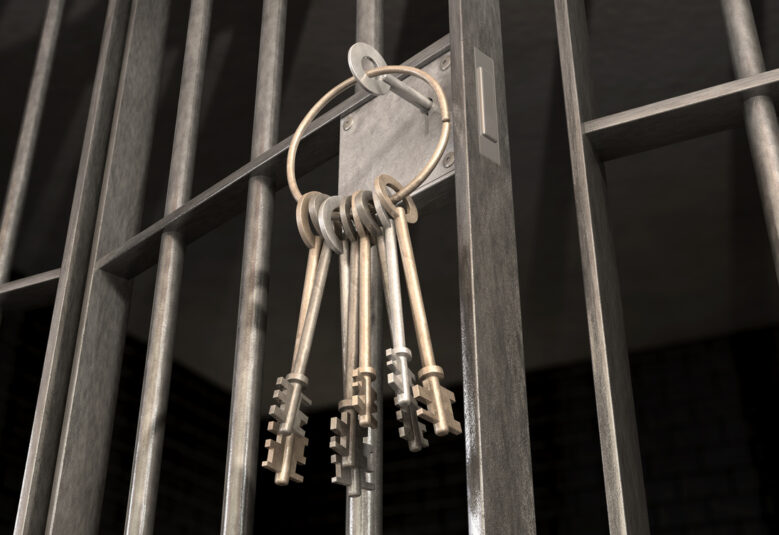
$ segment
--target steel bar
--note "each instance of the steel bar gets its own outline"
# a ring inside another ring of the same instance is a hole
[[[270,257],[271,226],[273,217],[274,181],[271,175],[256,173],[249,178],[244,237],[243,254],[230,416],[228,447],[221,527],[222,535],[252,534],[256,488],[258,447],[260,432],[260,392],[262,365],[264,354]],[[263,6],[251,157],[255,158],[270,149],[277,138],[279,117],[286,14],[286,0],[264,0]]]
[[[23,207],[30,178],[30,173],[51,72],[64,8],[65,0],[49,0],[34,67],[11,171],[6,193],[0,225],[0,283],[7,281],[11,270],[13,253],[15,248]]]
[[[107,8],[103,34],[73,199],[58,283],[51,293],[54,305],[22,485],[15,526],[15,535],[43,533],[47,515],[64,409],[71,371],[96,216],[123,54],[131,0],[111,0]]]
[[[424,113],[428,113],[433,108],[433,100],[424,95],[401,80],[392,75],[386,75],[383,79],[390,87],[394,93],[418,108]]]
[[[126,535],[147,534],[153,533],[172,365],[175,330],[183,267],[184,244],[176,231],[167,231],[162,236],[148,341],[145,372],[141,397],[125,529]],[[190,9],[167,194],[165,210],[166,215],[179,207],[190,197],[197,141],[201,99],[208,44],[211,12],[211,0],[192,0]]]
[[[738,126],[743,124],[744,98],[755,93],[764,93],[776,100],[779,96],[779,68],[704,89],[584,122],[583,129],[598,156],[603,160],[613,159]]]
[[[763,204],[763,209],[773,254],[775,269],[779,278],[779,124],[774,103],[765,91],[756,90],[744,95],[744,117],[756,175]],[[766,70],[753,14],[749,0],[721,0],[735,75],[740,78],[755,76]]]
[[[608,220],[604,178],[600,164],[583,130],[583,123],[592,116],[588,74],[587,27],[583,0],[555,0],[556,18],[578,227],[589,330],[591,352],[610,534],[641,535],[650,533],[637,429],[616,264]]]
[[[468,517],[470,534],[519,533],[535,534],[535,518],[518,277],[517,256],[509,149],[499,1],[449,0],[449,16],[451,37],[452,101],[456,171],[455,178],[463,375]],[[495,89],[500,165],[481,154],[478,141],[477,78],[475,67],[476,49],[495,61]]]
[[[49,305],[52,301],[57,290],[57,286],[60,276],[60,268],[0,284],[0,306],[4,309],[29,309]]]
[[[183,205],[109,252],[102,256],[98,264],[104,270],[125,278],[132,278],[155,264],[159,250],[159,244],[162,233],[166,230],[177,230],[185,243],[189,243],[243,211],[249,179],[253,173],[274,177],[276,191],[285,188],[287,183],[284,168],[290,137],[273,146]],[[302,175],[336,155],[338,150],[339,119],[373,99],[373,95],[363,93],[352,97],[315,120],[304,136],[306,148],[297,162],[298,173]],[[408,60],[405,64],[413,66],[424,66],[449,51],[449,37],[445,36]],[[453,172],[438,180],[432,190],[426,189],[427,183],[415,192],[414,199],[427,196],[434,197],[448,185],[447,179]]]
[[[98,531],[124,343],[125,327],[131,288],[130,282],[99,270],[96,265],[97,259],[126,240],[137,231],[142,213],[144,177],[151,147],[160,71],[162,62],[169,7],[169,0],[135,0],[132,7],[119,84],[99,206],[75,351],[46,528],[48,534],[74,533],[90,534]]]
[[[382,518],[383,504],[383,435],[382,431],[383,421],[382,388],[383,382],[380,378],[377,382],[378,395],[376,417],[377,423],[376,427],[367,429],[367,442],[374,449],[372,472],[373,490],[363,489],[359,497],[346,497],[346,519],[345,534],[350,535],[381,535],[383,528]],[[368,336],[370,340],[370,366],[375,370],[379,371],[384,369],[381,341],[382,337],[381,324],[383,318],[381,314],[382,290],[380,265],[374,246],[371,253],[370,294],[373,298],[370,304],[371,310],[371,327]],[[356,41],[366,43],[382,54],[383,48],[383,0],[356,0]],[[354,192],[341,190],[339,181],[339,195],[346,195]],[[383,378],[384,374],[379,372],[378,377]],[[357,241],[352,246],[357,247]],[[360,366],[366,365],[360,361]]]
[[[383,11],[384,0],[356,0],[356,41],[365,43],[371,46],[380,53],[383,53],[384,37],[383,28],[384,24]]]

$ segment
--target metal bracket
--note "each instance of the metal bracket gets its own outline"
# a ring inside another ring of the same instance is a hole
[[[409,105],[405,98],[393,91],[372,100],[341,120],[339,155],[339,191],[351,192],[361,189],[372,190],[375,177],[381,174],[389,174],[404,184],[414,177],[433,151],[438,140],[440,127],[440,111],[435,104],[426,115],[420,114],[419,109]],[[454,157],[452,140],[450,139],[443,157],[426,181],[414,194],[415,199],[422,191],[428,191],[454,172]],[[448,51],[421,68],[438,81],[447,97],[451,101],[450,55]],[[432,90],[421,80],[410,77],[401,82],[431,102],[433,95]]]

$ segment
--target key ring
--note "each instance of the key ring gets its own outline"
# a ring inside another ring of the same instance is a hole
[[[440,108],[442,125],[440,136],[433,154],[421,171],[407,184],[401,188],[391,198],[392,203],[396,203],[405,199],[424,182],[433,170],[441,158],[448,142],[451,127],[448,104],[443,90],[436,80],[423,70],[409,66],[396,65],[378,67],[365,72],[366,76],[370,78],[378,77],[389,74],[406,74],[424,80],[433,90]],[[323,96],[309,111],[304,117],[291,138],[287,158],[286,170],[289,189],[297,203],[303,196],[298,186],[295,171],[295,160],[300,142],[303,134],[313,120],[331,100],[359,81],[354,77],[350,77],[334,87]]]

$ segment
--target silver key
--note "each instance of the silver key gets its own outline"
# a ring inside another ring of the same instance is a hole
[[[380,175],[375,182],[375,188],[382,206],[393,218],[409,296],[422,365],[418,375],[422,385],[414,385],[413,392],[417,401],[426,407],[418,409],[418,416],[431,423],[437,436],[444,436],[450,434],[459,435],[462,431],[461,424],[453,417],[452,404],[455,399],[453,392],[441,385],[444,374],[443,369],[436,364],[417,271],[408,226],[409,222],[414,223],[418,216],[415,205],[409,198],[405,203],[405,207],[397,207],[393,205],[386,193],[388,187],[398,192],[402,185],[388,175]]]
[[[352,393],[352,375],[357,354],[358,263],[359,259],[359,251],[356,238],[349,221],[350,197],[342,197],[338,199],[333,198],[323,203],[319,213],[319,223],[326,245],[339,254],[340,280],[341,292],[343,399],[339,404],[340,417],[331,418],[330,427],[332,434],[330,441],[330,448],[334,453],[331,458],[336,472],[331,482],[346,486],[348,496],[359,496],[363,489],[372,489],[373,485],[369,481],[369,462],[373,452],[370,445],[365,442],[366,430],[359,426],[356,409]],[[341,229],[340,234],[333,225],[332,214],[335,208],[347,216],[339,221]]]
[[[373,198],[374,210],[383,231],[377,236],[377,245],[383,276],[385,301],[390,328],[393,347],[387,349],[385,353],[388,367],[387,381],[394,393],[394,402],[397,408],[396,418],[401,424],[399,431],[400,437],[406,440],[410,451],[417,452],[429,445],[424,436],[427,427],[418,419],[417,413],[419,406],[413,395],[413,388],[416,379],[409,366],[412,356],[411,350],[406,345],[398,254],[393,220],[382,207],[377,194],[374,191]]]
[[[275,439],[266,440],[265,446],[268,450],[268,455],[262,466],[276,473],[274,480],[277,485],[287,485],[289,481],[302,482],[304,477],[297,473],[297,465],[305,464],[304,450],[308,442],[303,427],[309,418],[302,411],[310,405],[310,400],[303,392],[308,382],[305,372],[317,321],[331,256],[331,248],[321,246],[321,239],[316,218],[319,207],[327,197],[318,192],[311,192],[301,198],[296,211],[297,223],[304,242],[312,248],[319,242],[319,256],[315,263],[311,260],[307,264],[307,269],[313,265],[316,271],[309,286],[304,283],[304,288],[301,309],[305,308],[305,315],[301,312],[300,317],[303,321],[302,329],[299,325],[291,372],[285,377],[278,378],[273,396],[273,404],[269,412],[272,419],[268,426],[268,430],[275,435]]]

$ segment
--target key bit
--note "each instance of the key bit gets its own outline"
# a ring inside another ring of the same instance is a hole
[[[407,441],[410,452],[416,452],[428,446],[428,441],[423,437],[427,427],[417,417],[419,406],[413,394],[413,389],[415,382],[415,377],[408,364],[412,354],[408,348],[401,347],[386,350],[387,364],[390,371],[387,375],[388,383],[395,394],[394,402],[397,407],[396,418],[401,424],[399,431],[400,437]]]
[[[396,411],[396,418],[401,424],[399,431],[399,436],[408,442],[408,447],[411,452],[418,452],[430,445],[424,435],[426,428],[425,424],[419,421],[418,412],[421,410],[415,399],[409,404],[401,408]]]
[[[332,482],[346,487],[348,495],[354,497],[360,495],[363,489],[374,489],[369,479],[370,468],[372,465],[369,456],[373,451],[371,446],[365,444],[361,437],[365,432],[357,426],[356,415],[351,405],[351,400],[345,400],[338,404],[342,412],[340,417],[332,417],[330,426],[333,433],[330,440],[330,447],[334,452],[330,460],[334,464],[335,474],[331,479]]]
[[[295,433],[288,435],[277,435],[275,439],[266,439],[265,446],[268,450],[267,459],[262,462],[262,467],[275,473],[274,481],[276,485],[285,486],[291,481],[302,484],[304,477],[297,472],[297,466],[306,464],[305,449],[309,440],[304,436]]]
[[[414,385],[413,392],[416,399],[420,404],[424,404],[426,408],[419,408],[417,412],[419,417],[433,424],[435,434],[440,437],[449,434],[458,435],[462,433],[461,425],[453,416],[452,405],[455,399],[454,393],[440,384],[440,380],[443,376],[443,370],[437,366],[430,366],[420,370],[420,377],[423,385]]]
[[[289,373],[286,377],[278,377],[273,395],[273,403],[268,413],[274,420],[269,425],[269,429],[276,434],[293,434],[306,435],[303,427],[309,419],[302,410],[310,407],[311,401],[302,391],[307,382],[305,375]]]

